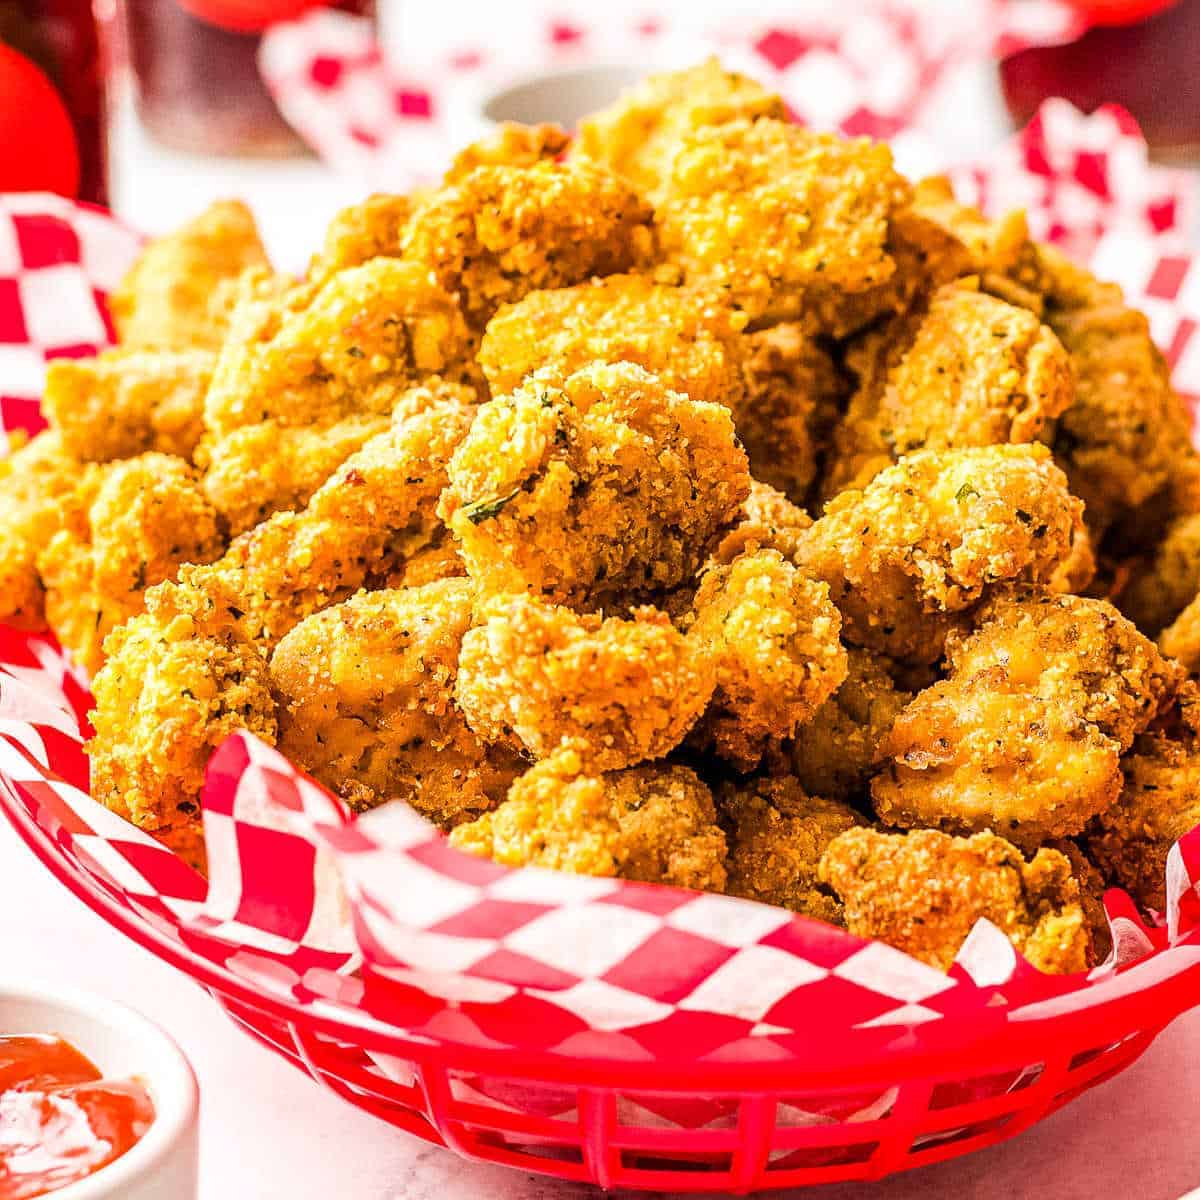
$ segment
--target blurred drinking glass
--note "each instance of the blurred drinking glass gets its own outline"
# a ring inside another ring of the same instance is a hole
[[[135,86],[135,104],[143,126],[152,137],[173,149],[202,154],[261,157],[282,157],[306,153],[306,147],[279,112],[259,72],[257,57],[262,35],[228,29],[198,17],[174,0],[122,0],[126,43]],[[375,0],[345,0],[330,6],[373,18]]]

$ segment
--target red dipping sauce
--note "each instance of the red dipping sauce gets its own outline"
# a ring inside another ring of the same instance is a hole
[[[96,1066],[70,1044],[51,1036],[0,1036],[0,1200],[31,1200],[91,1175],[130,1149],[145,1133],[154,1119],[154,1106],[146,1090],[137,1082],[104,1080]]]

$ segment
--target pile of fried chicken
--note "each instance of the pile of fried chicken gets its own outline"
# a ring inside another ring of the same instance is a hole
[[[746,896],[842,926],[947,969],[978,917],[987,918],[1043,971],[1083,971],[1109,951],[1101,893],[1119,884],[1148,912],[1163,909],[1165,855],[1200,813],[1200,467],[1186,410],[1140,315],[1110,286],[1030,238],[1020,213],[993,222],[956,202],[945,181],[906,182],[883,145],[811,133],[790,122],[780,98],[712,63],[649,79],[568,137],[558,128],[509,126],[461,153],[435,191],[374,197],[338,216],[302,280],[272,271],[246,208],[226,202],[147,248],[111,302],[120,345],[96,358],[52,363],[43,405],[51,426],[0,464],[0,622],[53,633],[94,679],[92,794],[202,868],[200,797],[208,757],[240,729],[271,743],[360,812],[398,798],[424,813],[462,849],[498,860]]]

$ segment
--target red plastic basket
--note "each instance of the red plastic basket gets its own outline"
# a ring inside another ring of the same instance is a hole
[[[1131,1063],[1169,1021],[1200,999],[1200,927],[1147,955],[1113,977],[1105,998],[1082,1008],[1058,1003],[1074,993],[1053,991],[1020,1022],[945,1018],[933,1038],[916,1038],[901,1024],[871,1042],[850,1038],[834,1047],[818,1028],[807,1052],[802,1038],[789,1053],[707,1062],[693,1056],[684,1042],[647,1063],[604,1052],[569,1054],[486,1047],[374,1020],[346,1021],[289,1000],[220,964],[121,889],[105,871],[87,866],[80,818],[63,810],[53,790],[8,769],[0,773],[0,808],[50,872],[107,921],[205,987],[244,1030],[347,1101],[410,1133],[470,1157],[564,1179],[651,1190],[739,1192],[849,1180],[866,1180],[957,1156],[1011,1137]],[[49,753],[68,761],[49,726],[34,724]],[[78,713],[88,697],[65,682],[64,695]],[[0,721],[0,739],[13,747],[15,721]],[[3,630],[9,648],[22,637]]]

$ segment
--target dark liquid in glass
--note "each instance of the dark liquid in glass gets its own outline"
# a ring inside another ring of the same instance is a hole
[[[257,58],[261,35],[229,31],[194,17],[173,0],[124,0],[127,44],[135,81],[138,113],[145,128],[158,141],[173,148],[201,154],[279,157],[305,153],[305,146],[278,111],[260,75]],[[373,13],[374,0],[352,0],[335,6],[364,16]]]
[[[0,0],[0,40],[34,61],[56,85],[72,118],[79,150],[81,173],[79,198],[103,205],[107,195],[104,84],[99,38],[91,0]]]
[[[1200,160],[1200,0],[1181,0],[1173,6],[1134,25],[1095,28],[1073,43],[1061,46],[1032,48],[1013,55],[999,66],[1006,103],[1015,122],[1023,126],[1047,97],[1060,95],[1088,113],[1108,101],[1124,106],[1138,120],[1156,159],[1175,161]]]

